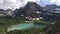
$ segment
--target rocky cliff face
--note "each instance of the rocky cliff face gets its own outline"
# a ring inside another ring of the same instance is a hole
[[[42,9],[37,3],[33,2],[28,2],[25,7],[23,7],[19,9],[18,10],[16,14],[16,17],[18,14],[18,16],[22,14],[26,16],[31,16],[33,12],[40,11],[38,12],[42,11]]]
[[[32,2],[28,2],[24,8],[26,13],[29,14],[33,13],[31,12],[42,11],[42,7],[37,4],[38,3]]]

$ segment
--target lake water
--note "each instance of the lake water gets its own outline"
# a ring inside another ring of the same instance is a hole
[[[11,26],[12,27],[7,29],[9,30],[6,31],[18,30],[23,30],[35,28],[44,28],[48,25],[36,24],[19,24]]]

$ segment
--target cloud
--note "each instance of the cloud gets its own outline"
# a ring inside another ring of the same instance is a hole
[[[50,3],[55,3],[57,1],[55,0],[51,0]]]
[[[41,1],[40,4],[43,5],[48,5],[53,4],[57,4],[57,1],[55,0],[39,0]]]
[[[35,2],[39,4],[40,5],[53,4],[55,4],[60,5],[60,0],[0,0],[0,9],[3,8],[1,9],[6,9],[10,8],[11,9],[15,9],[20,7],[25,6],[28,1]]]
[[[55,0],[57,1],[57,5],[60,5],[60,0]]]
[[[24,5],[21,5],[24,3],[25,5],[24,1],[20,0],[16,1],[18,0],[0,0],[0,5],[1,7],[0,8],[5,9],[9,9],[7,8],[13,9],[18,8]]]
[[[34,2],[38,2],[40,0],[0,0],[0,9],[6,9],[10,8],[11,9],[15,9],[23,6],[26,5],[27,2],[29,1]]]

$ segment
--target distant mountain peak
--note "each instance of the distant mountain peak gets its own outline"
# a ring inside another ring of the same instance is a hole
[[[25,9],[30,10],[38,10],[42,7],[40,5],[39,6],[36,2],[29,2],[25,5]]]

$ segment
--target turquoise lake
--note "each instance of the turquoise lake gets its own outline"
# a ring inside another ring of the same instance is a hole
[[[23,30],[35,28],[44,28],[48,25],[36,24],[18,24],[16,25],[10,27],[12,28],[8,28],[8,31],[15,30]]]

